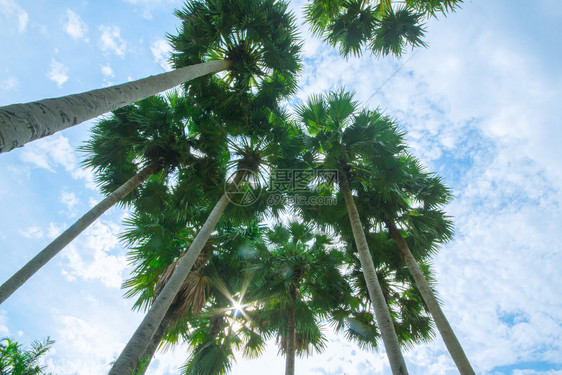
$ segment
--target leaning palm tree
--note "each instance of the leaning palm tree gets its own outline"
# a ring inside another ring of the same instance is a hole
[[[131,278],[124,282],[123,287],[127,289],[125,297],[138,297],[133,308],[146,311],[157,297],[170,279],[199,230],[199,224],[209,210],[205,197],[200,195],[191,200],[187,208],[178,209],[179,203],[182,199],[173,194],[183,196],[177,190],[185,189],[187,183],[183,182],[175,186],[175,192],[168,192],[170,186],[160,186],[163,199],[154,205],[138,205],[130,218],[125,221],[126,231],[120,236],[128,249],[129,262],[134,266]],[[186,319],[196,318],[206,304],[209,296],[211,275],[208,270],[208,264],[216,255],[217,248],[223,250],[234,246],[239,250],[239,244],[232,245],[232,239],[238,237],[222,224],[217,227],[218,233],[212,235],[205,245],[194,265],[144,352],[136,374],[144,374],[157,348],[162,342],[163,337],[173,328],[179,329],[182,324],[190,324]],[[190,190],[195,189],[194,179],[190,178]],[[207,170],[205,174],[212,174],[213,171]]]
[[[400,254],[413,278],[453,359],[460,373],[469,375],[475,373],[461,345],[443,312],[436,297],[408,243],[413,245],[418,258],[422,259],[433,251],[436,245],[451,238],[452,234],[452,225],[440,208],[450,200],[451,195],[439,176],[423,172],[423,166],[411,155],[397,155],[371,167],[371,172],[366,178],[367,183],[358,189],[361,202],[368,210],[367,216],[376,222],[385,225],[391,237],[395,242]]]
[[[321,352],[325,346],[325,339],[321,331],[320,321],[329,316],[331,312],[338,308],[352,291],[339,269],[343,260],[343,253],[332,247],[331,241],[327,235],[313,232],[312,226],[296,222],[285,225],[276,225],[266,233],[267,239],[267,246],[261,246],[253,265],[247,271],[261,276],[252,286],[249,292],[257,301],[255,310],[248,313],[252,321],[265,336],[276,334],[280,349],[286,356],[285,374],[291,375],[295,374],[295,354],[310,354],[312,348]]]
[[[351,184],[357,171],[361,169],[363,160],[376,159],[388,153],[393,154],[403,148],[402,137],[396,130],[395,125],[375,112],[365,111],[358,112],[357,105],[353,100],[353,94],[342,91],[332,92],[324,96],[312,96],[307,103],[299,106],[297,110],[301,122],[310,135],[307,141],[310,149],[317,153],[316,164],[325,172],[320,177],[327,177],[329,183],[337,183],[345,201],[354,239],[356,244],[372,304],[393,374],[407,374],[407,370],[393,323],[375,268],[369,249],[364,228],[355,203]]]
[[[203,274],[202,270],[207,263],[212,253],[212,242],[210,239],[206,244],[198,258],[194,264],[194,268],[188,275],[181,286],[179,291],[147,346],[139,364],[136,374],[141,375],[145,373],[150,363],[152,358],[166,333],[170,327],[178,323],[188,316],[195,316],[200,313],[206,303],[210,282],[210,278]],[[157,297],[171,277],[185,254],[185,252],[164,270],[153,287],[148,292],[153,295],[152,300]],[[133,287],[138,290],[141,287],[147,288],[145,279],[148,273],[155,270],[150,270],[136,276],[124,283],[124,287]]]
[[[168,346],[182,340],[194,349],[184,369],[185,373],[206,374],[215,374],[227,372],[233,359],[233,347],[243,348],[245,354],[252,356],[260,352],[264,344],[259,335],[249,328],[247,321],[233,313],[234,295],[238,295],[237,299],[242,299],[250,279],[240,280],[244,262],[251,258],[252,238],[261,233],[255,223],[244,227],[234,226],[229,221],[221,222],[203,249],[147,347],[135,373],[139,375],[145,373],[158,346]],[[169,205],[158,217],[139,211],[127,222],[129,229],[122,236],[131,247],[128,256],[135,266],[133,277],[124,283],[128,297],[138,296],[135,308],[148,307],[167,283],[185,254],[185,247],[189,246],[198,230],[194,228],[181,228],[178,224],[177,215],[169,211],[173,207],[172,199]],[[225,321],[235,319],[240,327],[227,335]],[[236,340],[228,339],[233,335],[237,336]],[[194,217],[192,221],[199,221]]]
[[[184,125],[189,122],[190,107],[185,100],[175,92],[171,92],[165,97],[151,97],[132,105],[114,111],[111,116],[100,121],[92,130],[93,136],[82,149],[89,154],[83,165],[93,168],[102,191],[107,197],[91,209],[41,251],[0,287],[0,304],[4,301],[67,245],[110,208],[120,202],[125,204],[132,201],[139,195],[138,187],[150,177],[157,175],[156,179],[163,179],[178,167],[192,164],[195,159],[190,153],[193,133],[189,126]]]
[[[127,373],[136,367],[150,340],[165,315],[205,244],[209,239],[222,215],[231,202],[236,202],[238,207],[246,205],[247,192],[251,190],[248,184],[254,179],[254,175],[261,169],[272,163],[272,159],[277,158],[284,153],[281,149],[282,142],[272,142],[263,137],[257,140],[247,137],[236,137],[228,141],[232,156],[239,155],[227,162],[227,166],[231,166],[231,180],[222,181],[225,187],[218,200],[191,244],[186,254],[178,265],[174,273],[153,303],[150,309],[138,328],[133,335],[110,371],[110,374],[118,374]]]
[[[299,48],[295,38],[294,17],[288,13],[286,4],[272,0],[231,0],[227,1],[191,1],[183,11],[176,13],[182,20],[184,29],[178,38],[171,37],[175,48],[183,52],[191,60],[189,64],[176,62],[177,70],[119,85],[68,96],[0,107],[0,153],[9,151],[37,139],[48,136],[67,128],[184,83],[209,74],[227,71],[222,83],[242,88],[271,76],[291,79],[299,68],[296,58]]]
[[[341,54],[346,57],[350,55],[360,55],[365,48],[370,49],[373,54],[381,56],[391,55],[400,56],[407,45],[414,47],[425,46],[423,39],[424,31],[423,18],[436,17],[438,12],[445,14],[458,8],[462,0],[408,0],[404,1],[386,0],[312,0],[306,7],[306,17],[314,34],[322,37],[326,42],[335,47],[339,47]]]
[[[182,336],[191,349],[190,355],[183,369],[185,375],[208,375],[229,373],[235,359],[234,350],[240,351],[244,357],[254,358],[261,354],[265,347],[265,339],[252,324],[250,313],[256,308],[249,296],[255,274],[243,272],[256,255],[255,243],[261,239],[262,227],[255,221],[243,226],[235,225],[236,221],[227,220],[217,232],[217,250],[206,266],[204,272],[210,279],[210,283],[208,303],[202,313],[188,320],[189,328],[182,332]]]

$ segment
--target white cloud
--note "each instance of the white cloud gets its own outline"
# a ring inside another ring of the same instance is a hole
[[[27,12],[14,0],[0,0],[0,13],[3,17],[9,24],[15,22],[17,29],[18,33],[23,33],[26,29],[29,21],[29,17]]]
[[[59,236],[66,228],[64,225],[51,222],[50,222],[47,230],[47,234],[48,238],[53,239]]]
[[[110,362],[113,361],[121,348],[121,343],[115,339],[120,336],[118,332],[123,328],[119,326],[120,320],[108,319],[107,315],[112,313],[104,310],[104,314],[89,314],[87,318],[68,315],[57,316],[56,326],[58,327],[55,347],[62,353],[57,359],[48,355],[47,360],[48,370],[61,375],[81,374],[90,375],[108,372]],[[96,309],[95,301],[88,304],[90,308]],[[88,353],[87,357],[82,355]]]
[[[90,189],[96,190],[96,186],[93,180],[93,175],[91,170],[81,168],[79,164],[77,155],[67,138],[61,134],[57,134],[52,136],[44,138],[32,143],[27,144],[19,153],[19,157],[23,162],[28,163],[36,167],[48,170],[55,173],[57,167],[63,167],[65,171],[71,175],[73,179],[82,179],[86,182],[86,187]]]
[[[65,276],[70,280],[81,278],[87,280],[97,280],[107,287],[114,288],[120,288],[122,281],[122,274],[127,266],[125,255],[121,251],[117,252],[113,251],[119,244],[117,237],[120,230],[120,226],[114,223],[98,219],[78,238],[74,244],[69,246],[65,253],[65,257],[70,261],[64,271]]]
[[[0,310],[0,338],[6,337],[10,337],[10,332],[8,326],[7,328],[8,319],[7,314],[5,310]]]
[[[100,202],[99,198],[89,197],[88,203],[90,207],[94,207],[96,205]]]
[[[57,61],[53,58],[51,61],[49,71],[47,74],[48,78],[56,83],[59,88],[68,80],[68,68],[62,63]]]
[[[124,56],[126,51],[127,46],[127,42],[120,36],[120,28],[117,26],[112,26],[100,25],[99,29],[101,32],[100,43],[100,47],[102,51],[107,52],[112,52],[120,56]]]
[[[20,230],[19,233],[25,237],[28,238],[42,238],[44,235],[43,229],[41,227],[37,226],[32,226],[24,230]]]
[[[114,73],[110,65],[109,64],[101,66],[101,70],[103,75],[107,77],[114,77]]]
[[[86,35],[88,31],[88,27],[87,25],[78,14],[69,9],[68,8],[66,12],[67,16],[67,21],[65,25],[64,24],[64,29],[73,39],[78,40],[83,40],[89,43],[89,40]]]
[[[0,81],[0,88],[4,91],[12,91],[16,89],[18,87],[19,83],[17,78],[12,76],[11,76],[2,81]]]
[[[21,12],[17,14],[18,22],[18,30],[20,33],[24,32],[27,26],[29,18],[27,13],[25,12]]]
[[[79,204],[79,200],[73,192],[69,192],[63,191],[60,198],[61,202],[67,207],[68,211],[70,214],[70,216],[75,216],[77,212],[75,207]]]
[[[172,49],[169,43],[165,39],[160,39],[151,44],[150,48],[153,56],[154,61],[165,70],[168,71],[173,70],[168,60],[170,56]]]

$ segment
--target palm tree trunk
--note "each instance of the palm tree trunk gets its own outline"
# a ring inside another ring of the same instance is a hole
[[[288,322],[286,342],[286,368],[285,375],[294,375],[295,371],[295,340],[296,336],[295,319],[295,308],[296,292],[293,287],[290,291],[290,299],[291,297],[288,313]]]
[[[231,194],[245,175],[245,171],[239,171],[229,188],[218,201],[201,229],[191,244],[186,254],[176,269],[172,276],[158,296],[139,326],[115,362],[108,375],[118,375],[129,374],[137,366],[142,355],[154,333],[157,329],[179,290],[213,231],[215,227],[229,203]]]
[[[417,262],[404,239],[397,228],[394,222],[389,220],[385,222],[391,236],[397,244],[399,251],[416,283],[417,287],[421,294],[431,314],[447,348],[461,375],[474,375],[475,373],[464,351],[443,312],[429,284],[423,274]]]
[[[173,320],[174,311],[169,310],[173,308],[171,306],[170,308],[164,317],[153,336],[144,353],[141,357],[141,361],[143,361],[142,366],[138,366],[135,375],[143,375],[145,374],[152,359],[168,327]]]
[[[374,310],[376,319],[380,330],[393,375],[401,375],[408,374],[404,359],[401,352],[398,340],[386,301],[376,273],[363,228],[353,197],[350,185],[344,171],[339,171],[339,176],[340,188],[345,200],[352,229],[366,283]]]
[[[190,66],[123,84],[62,97],[0,107],[0,153],[9,151],[15,148],[20,147],[31,141],[47,136],[90,119],[158,93],[207,74],[214,73],[227,69],[230,64],[227,60],[217,60]]]
[[[152,162],[142,170],[118,188],[107,197],[91,209],[41,251],[9,279],[5,283],[0,286],[0,305],[32,276],[67,245],[110,208],[136,188],[151,175],[158,170],[157,162]]]

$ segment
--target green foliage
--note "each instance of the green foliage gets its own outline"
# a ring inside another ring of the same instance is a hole
[[[38,362],[43,355],[49,350],[54,343],[54,341],[47,337],[44,342],[35,341],[31,343],[30,348],[24,348],[17,342],[9,338],[0,339],[0,374],[25,375],[46,374],[44,371],[46,367],[38,364]]]
[[[321,321],[330,317],[332,312],[342,303],[350,292],[350,288],[339,269],[343,261],[343,254],[333,248],[331,241],[326,235],[314,232],[312,226],[296,222],[292,222],[285,226],[277,225],[265,233],[267,239],[266,246],[262,247],[258,256],[247,270],[258,276],[248,293],[256,300],[254,309],[248,312],[250,319],[260,332],[266,336],[276,335],[281,352],[286,353],[286,342],[288,334],[288,322],[291,309],[295,312],[296,352],[300,355],[309,355],[313,350],[320,352],[325,348],[326,340],[323,335]]]
[[[428,259],[436,251],[438,245],[452,237],[452,223],[441,209],[451,198],[451,194],[437,175],[425,172],[420,162],[409,154],[403,139],[404,135],[395,122],[378,111],[360,110],[353,99],[353,95],[342,90],[321,96],[313,95],[306,104],[297,107],[300,124],[308,133],[305,141],[309,152],[316,153],[309,168],[329,170],[337,170],[340,177],[344,175],[349,182],[366,235],[369,248],[383,293],[389,306],[399,340],[403,345],[410,346],[417,342],[428,340],[433,337],[433,326],[424,302],[404,262],[401,258],[396,244],[385,229],[388,222],[399,223],[402,233],[428,279],[432,280]],[[347,266],[350,270],[351,296],[333,315],[335,329],[344,331],[347,337],[362,346],[375,347],[380,337],[371,309],[370,302],[344,200],[336,181],[318,180],[303,194],[308,197],[316,195],[335,198],[336,205],[303,205],[298,207],[305,222],[310,222],[335,232],[346,245]]]
[[[404,1],[382,0],[311,0],[305,9],[306,18],[309,23],[314,34],[323,38],[328,44],[339,48],[341,54],[347,58],[350,54],[360,56],[367,45],[374,55],[382,56],[391,55],[400,56],[408,45],[412,47],[427,46],[423,41],[424,31],[423,19],[430,17],[437,17],[438,12],[444,14],[455,10],[459,7],[462,0],[408,0]]]
[[[205,109],[228,119],[234,119],[239,108],[249,106],[259,109],[264,96],[269,98],[273,92],[276,100],[294,93],[296,89],[296,77],[301,68],[299,55],[301,47],[296,30],[294,15],[288,12],[286,2],[271,0],[215,0],[213,1],[191,1],[182,9],[175,13],[182,22],[178,35],[167,35],[173,48],[172,61],[174,67],[178,68],[217,59],[227,59],[230,63],[230,69],[220,77],[208,76],[189,83],[186,89],[190,96]]]
[[[370,46],[373,55],[384,56],[391,54],[398,56],[402,55],[407,45],[412,47],[426,46],[422,39],[425,30],[419,22],[423,15],[410,12],[406,9],[400,9],[395,12],[391,11],[381,20],[377,28],[373,30]]]
[[[296,91],[296,75],[300,69],[299,50],[294,16],[287,12],[287,3],[270,0],[197,0],[186,3],[185,8],[175,13],[183,22],[177,36],[168,35],[174,50],[172,61],[176,68],[217,59],[227,59],[231,65],[225,74],[204,77],[185,86],[186,96],[153,97],[117,111],[94,127],[92,139],[84,148],[90,155],[84,164],[94,169],[104,192],[109,192],[150,162],[158,161],[161,169],[129,198],[135,204],[121,239],[129,249],[128,258],[134,268],[130,279],[124,283],[126,298],[136,298],[135,309],[148,309],[184,255],[215,204],[229,186],[229,177],[241,170],[251,171],[237,189],[249,189],[259,197],[253,205],[230,204],[168,311],[174,316],[163,339],[169,346],[183,340],[191,349],[182,373],[188,374],[224,374],[230,371],[236,349],[251,359],[261,354],[268,339],[276,336],[282,353],[286,350],[289,309],[296,315],[296,349],[302,355],[325,349],[322,322],[328,321],[362,347],[377,347],[380,338],[359,264],[344,201],[336,180],[318,178],[302,195],[336,197],[337,205],[290,207],[268,201],[267,176],[277,168],[334,171],[350,180],[378,276],[401,343],[407,346],[433,337],[432,324],[422,299],[383,224],[390,220],[397,222],[428,280],[432,280],[428,257],[452,235],[452,224],[441,208],[452,196],[438,176],[425,172],[419,162],[408,153],[403,133],[394,120],[378,111],[361,110],[352,93],[342,90],[314,96],[296,108],[298,123],[293,123],[278,102]],[[315,32],[346,55],[359,55],[368,45],[376,55],[401,54],[407,46],[423,46],[423,19],[454,10],[459,0],[407,0],[402,8],[393,8],[392,1],[313,0],[307,8],[307,16]],[[308,225],[297,223],[265,229],[261,221],[279,216],[288,209],[297,210]],[[332,246],[338,239],[347,245],[343,251]],[[329,234],[318,234],[320,228],[329,230]]]
[[[191,115],[193,111],[186,100],[176,92],[171,92],[167,97],[159,96],[153,96],[117,110],[96,124],[91,130],[92,136],[80,150],[88,154],[82,165],[92,169],[103,193],[109,194],[151,163],[156,163],[158,171],[162,171],[160,178],[164,179],[179,166],[192,164],[197,158],[191,152],[191,147],[198,134],[197,127],[191,121]],[[139,189],[126,196],[123,203],[129,203],[140,196]]]

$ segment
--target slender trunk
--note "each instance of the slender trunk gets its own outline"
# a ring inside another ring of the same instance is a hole
[[[461,375],[474,375],[475,373],[461,345],[453,331],[440,306],[429,284],[423,274],[417,262],[404,239],[393,221],[385,221],[386,225],[389,230],[391,236],[397,244],[399,251],[416,283],[417,287],[421,294],[431,314],[447,348]]]
[[[130,374],[137,365],[149,341],[153,336],[156,330],[198,257],[200,253],[213,231],[216,225],[230,201],[230,195],[244,177],[245,172],[239,171],[229,189],[223,195],[216,204],[200,231],[195,238],[189,248],[186,254],[176,269],[174,273],[154,302],[150,309],[110,370],[109,375],[123,375]]]
[[[135,373],[135,375],[143,375],[145,374],[152,359],[168,327],[173,320],[174,313],[171,307],[166,314],[158,327],[146,349],[144,353],[141,357],[142,366],[139,364]]]
[[[41,251],[9,279],[5,283],[0,286],[0,305],[42,267],[98,218],[109,209],[137,187],[151,175],[157,171],[157,163],[153,162],[123,184],[107,197],[91,209]]]
[[[134,374],[137,375],[143,375],[145,374],[152,359],[167,329],[171,323],[178,319],[177,312],[178,307],[181,303],[179,294],[176,297],[172,303],[162,321],[158,327],[146,349]],[[196,268],[204,266],[210,258],[212,246],[211,247],[207,241],[207,246],[203,248],[199,256],[193,266]],[[157,295],[161,292],[161,288],[159,288],[157,283],[156,290]]]
[[[207,74],[214,73],[227,69],[230,63],[225,60],[218,60],[194,65],[127,83],[77,94],[56,98],[46,99],[28,103],[16,104],[0,107],[0,153],[9,151],[15,148],[20,147],[31,141],[47,136],[90,119],[158,93]]]
[[[295,319],[295,309],[296,291],[293,289],[291,289],[290,294],[290,299],[291,297],[288,313],[288,324],[286,342],[286,368],[285,375],[294,375],[295,371],[295,340],[296,336]]]
[[[376,318],[382,337],[393,375],[399,375],[408,374],[404,359],[401,352],[398,340],[386,301],[383,294],[382,289],[378,280],[373,261],[368,246],[363,228],[352,194],[348,179],[344,171],[339,171],[340,188],[345,200],[355,241],[358,251],[361,265]]]

